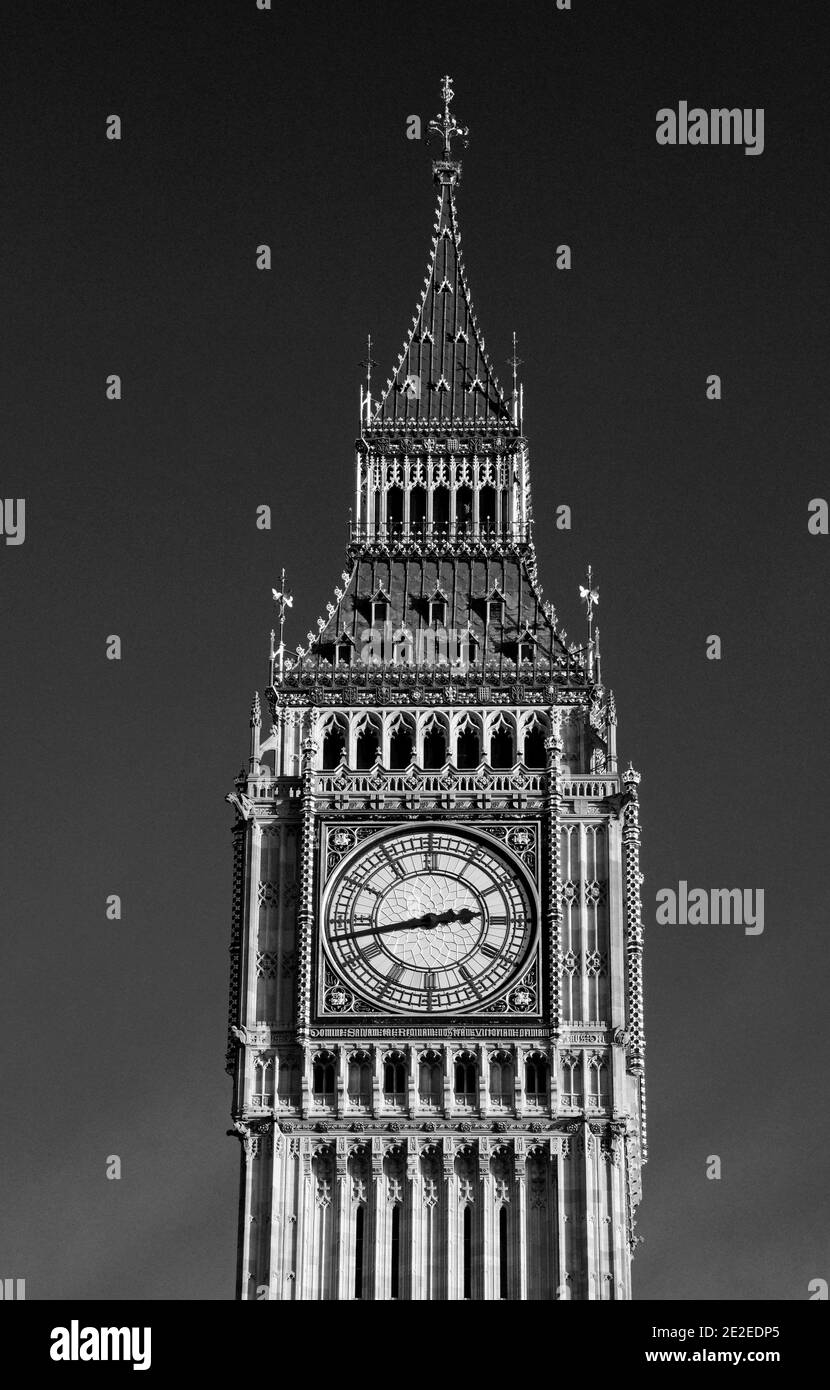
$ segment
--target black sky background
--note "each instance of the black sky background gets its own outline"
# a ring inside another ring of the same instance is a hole
[[[822,6],[641,0],[502,5],[301,4],[89,3],[7,7],[2,26],[0,496],[27,498],[26,544],[1,548],[4,1067],[0,1276],[27,1278],[27,1298],[232,1299],[234,1288],[239,1146],[228,1138],[230,1083],[224,1072],[233,814],[222,800],[247,755],[250,698],[266,681],[271,588],[284,564],[296,599],[287,636],[294,647],[324,610],[343,565],[366,332],[384,380],[396,360],[422,284],[434,212],[429,148],[405,138],[406,116],[436,114],[442,74],[454,76],[456,114],[472,131],[458,200],[466,267],[487,346],[508,387],[512,330],[518,333],[541,579],[571,637],[583,638],[577,588],[590,561],[599,584],[604,677],[618,698],[620,755],[641,769],[650,1147],[634,1272],[637,1299],[807,1299],[810,1279],[827,1277],[827,538],[807,534],[807,502],[828,493],[827,85]],[[766,149],[659,147],[654,139],[657,109],[690,105],[764,107]],[[765,928],[655,926],[655,893],[683,879],[693,886],[765,888]],[[557,504],[572,506],[573,531],[553,529]],[[123,895],[123,921],[106,921],[105,897]],[[123,401],[105,400],[105,376],[122,375]],[[705,377],[722,375],[724,400],[706,401]],[[573,271],[555,270],[555,247],[572,245]],[[272,246],[272,272],[255,270],[255,247]],[[123,661],[104,659],[109,633],[122,636]],[[121,143],[104,139],[110,112],[123,119]],[[723,661],[704,658],[710,633],[722,636]],[[274,508],[270,533],[254,526],[259,504]],[[109,1154],[121,1156],[123,1179],[105,1179]],[[711,1154],[722,1158],[722,1181],[705,1179]]]

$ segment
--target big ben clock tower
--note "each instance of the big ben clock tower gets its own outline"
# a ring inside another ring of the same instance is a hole
[[[442,145],[433,167],[437,207],[424,288],[393,375],[375,397],[369,356],[356,453],[355,507],[347,567],[307,645],[287,658],[281,632],[288,592],[275,590],[281,621],[267,696],[272,728],[265,737],[259,695],[252,708],[250,761],[229,799],[236,809],[228,1069],[232,1074],[234,1131],[242,1139],[238,1298],[289,1300],[628,1300],[645,1140],[638,773],[618,771],[614,698],[603,683],[590,577],[587,588],[588,642],[569,646],[537,581],[520,387],[505,397],[485,350],[463,266],[456,203],[461,167],[452,144],[467,137],[451,112],[452,88],[444,78],[442,114],[429,126]]]

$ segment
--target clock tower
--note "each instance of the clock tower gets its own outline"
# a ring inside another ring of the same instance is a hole
[[[639,773],[618,770],[615,699],[603,682],[590,573],[587,588],[588,642],[570,645],[536,579],[528,453],[514,351],[512,393],[498,383],[476,319],[462,258],[456,199],[462,168],[452,145],[468,134],[451,114],[452,88],[444,78],[442,111],[429,129],[442,145],[433,166],[437,205],[424,287],[393,374],[375,395],[370,347],[356,450],[354,512],[346,569],[306,645],[286,656],[282,624],[291,597],[281,584],[279,644],[272,649],[266,737],[258,694],[251,713],[250,759],[229,799],[236,809],[228,1067],[242,1163],[237,1297],[248,1300],[613,1300],[630,1298],[635,1213],[646,1154],[638,799]]]

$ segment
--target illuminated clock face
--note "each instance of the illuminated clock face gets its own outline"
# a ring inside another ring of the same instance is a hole
[[[514,869],[482,841],[460,832],[424,828],[384,837],[348,863],[329,891],[324,912],[327,949],[341,976],[365,999],[389,1012],[445,1013],[480,1009],[502,992],[525,958],[534,932],[531,902]]]

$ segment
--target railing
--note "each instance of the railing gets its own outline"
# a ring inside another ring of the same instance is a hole
[[[527,794],[540,794],[545,790],[546,774],[540,771],[517,773],[515,769],[495,772],[484,769],[474,772],[460,772],[448,765],[444,769],[426,772],[419,770],[390,772],[379,768],[358,772],[342,767],[315,774],[315,795],[329,794],[346,789],[356,793],[370,793],[376,791],[404,794],[415,792],[438,794],[449,790],[459,793],[480,792],[510,794],[521,792]]]
[[[618,776],[604,776],[602,777],[563,781],[561,785],[561,795],[567,798],[581,798],[602,799],[619,791],[620,782]]]

